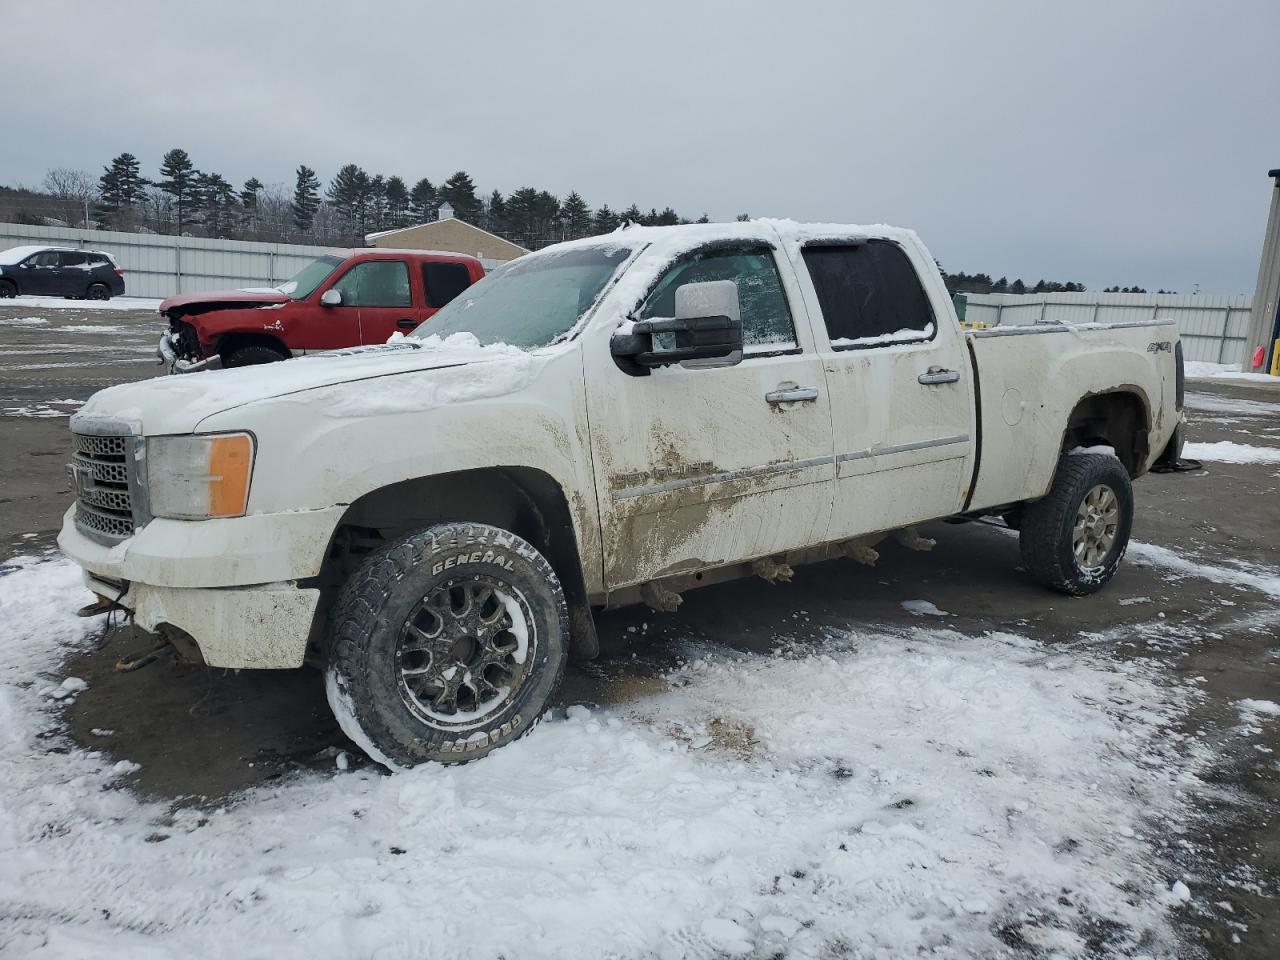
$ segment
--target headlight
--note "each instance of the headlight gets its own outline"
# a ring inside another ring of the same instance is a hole
[[[253,437],[246,433],[148,438],[147,443],[147,476],[150,513],[157,517],[188,520],[243,516],[246,511],[254,453]]]

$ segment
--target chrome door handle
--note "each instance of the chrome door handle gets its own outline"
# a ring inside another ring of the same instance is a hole
[[[776,405],[785,403],[804,402],[816,401],[819,394],[817,388],[809,387],[797,387],[795,388],[781,389],[768,392],[765,396],[766,401],[770,404]]]
[[[918,383],[925,385],[934,385],[958,382],[960,379],[960,372],[937,367],[930,367],[928,372],[918,376]]]

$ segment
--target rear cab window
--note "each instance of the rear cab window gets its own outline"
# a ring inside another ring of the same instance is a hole
[[[805,246],[802,254],[817,296],[833,350],[865,349],[893,344],[929,341],[936,336],[937,324],[928,298],[912,263],[900,246],[890,240],[875,239],[856,243],[816,243]]]
[[[427,306],[434,308],[443,307],[464,291],[471,283],[471,276],[466,264],[453,262],[424,261],[422,265],[423,282]]]
[[[686,284],[730,279],[737,282],[743,329],[744,356],[748,358],[753,354],[798,350],[793,319],[772,250],[762,245],[753,244],[748,246],[718,247],[702,250],[681,258],[668,268],[646,298],[637,316],[640,320],[674,317],[675,289]],[[673,334],[660,334],[656,336],[675,338]]]

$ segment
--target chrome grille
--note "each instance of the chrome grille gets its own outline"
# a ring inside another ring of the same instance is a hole
[[[82,532],[94,539],[113,541],[125,539],[134,534],[135,524],[131,488],[131,454],[136,439],[131,436],[116,436],[75,433],[73,437],[73,457],[67,471],[76,497],[75,524]]]

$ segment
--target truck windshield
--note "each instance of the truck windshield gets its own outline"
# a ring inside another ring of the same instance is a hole
[[[291,280],[280,286],[280,290],[285,293],[293,300],[302,300],[308,297],[336,268],[342,261],[341,257],[325,256],[313,261],[296,274]]]
[[[630,256],[631,249],[604,244],[600,246],[532,254],[507,263],[458,296],[409,336],[447,336],[462,332],[471,333],[483,344],[506,343],[526,350],[548,345],[571,330],[592,305],[615,272]]]

